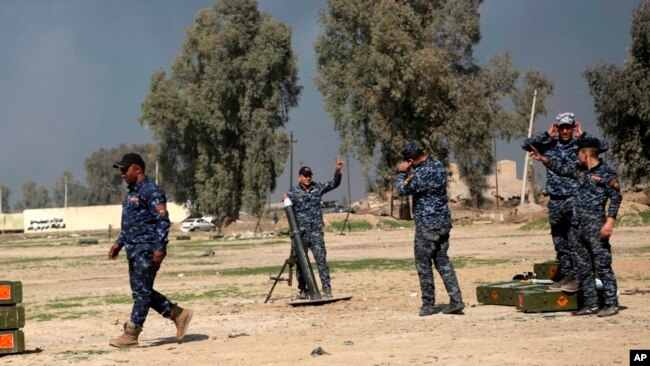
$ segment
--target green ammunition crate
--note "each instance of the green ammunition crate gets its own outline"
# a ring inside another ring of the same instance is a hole
[[[537,279],[548,279],[558,282],[560,274],[559,271],[559,262],[554,260],[550,261],[539,263],[535,263],[533,270],[535,274]]]
[[[0,306],[0,329],[16,329],[24,327],[25,323],[25,312],[24,308],[20,305],[16,306]]]
[[[569,293],[558,290],[551,290],[536,289],[523,291],[518,293],[518,300],[516,303],[516,309],[526,312],[547,312],[562,311],[577,310],[582,300],[582,292]]]
[[[17,304],[22,302],[23,295],[22,292],[22,283],[19,281],[0,281],[0,305],[12,305]]]
[[[25,348],[24,334],[22,330],[0,330],[0,354],[8,354],[24,352]]]
[[[483,304],[515,306],[516,301],[518,300],[517,293],[524,290],[543,289],[547,287],[546,285],[534,284],[524,282],[518,280],[514,281],[502,282],[479,286],[476,289],[478,302]]]

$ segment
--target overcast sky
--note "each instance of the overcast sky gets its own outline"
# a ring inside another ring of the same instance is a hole
[[[0,184],[11,187],[11,204],[21,197],[20,185],[27,180],[34,180],[50,189],[64,171],[71,171],[78,180],[85,182],[84,160],[96,149],[115,147],[121,143],[153,143],[151,133],[139,125],[140,106],[148,90],[150,76],[158,67],[168,69],[181,47],[185,32],[199,9],[212,6],[213,0],[0,0]],[[555,82],[555,93],[548,101],[549,116],[538,118],[536,131],[545,130],[557,112],[573,111],[589,132],[595,133],[593,102],[582,74],[586,67],[601,62],[621,64],[628,55],[630,15],[642,0],[488,0],[480,7],[482,41],[475,50],[475,57],[483,65],[491,55],[509,50],[512,54],[515,67],[522,71],[532,68],[540,70]],[[286,130],[294,132],[294,171],[303,163],[312,166],[317,180],[330,179],[339,143],[331,121],[324,111],[321,95],[314,85],[315,63],[313,43],[319,32],[316,14],[326,1],[314,0],[264,0],[259,2],[260,8],[293,27],[293,46],[298,58],[300,83],[304,86],[299,107],[292,111]],[[350,161],[352,199],[356,200],[364,196],[364,184],[358,163]],[[498,159],[516,159],[520,176],[523,153],[517,143],[498,145]],[[279,195],[289,184],[289,158],[273,199],[278,202]],[[348,194],[345,176],[343,185],[328,195],[330,199],[340,199]]]

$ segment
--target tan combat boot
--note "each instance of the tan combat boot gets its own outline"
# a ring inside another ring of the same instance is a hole
[[[142,328],[137,326],[130,321],[129,321],[124,324],[124,331],[122,335],[111,340],[109,343],[112,346],[121,348],[128,347],[137,346],[139,334],[142,332]]]
[[[193,310],[185,308],[184,309],[174,304],[172,308],[171,313],[170,319],[174,322],[177,330],[176,334],[176,338],[180,343],[187,331],[190,322],[193,316]]]

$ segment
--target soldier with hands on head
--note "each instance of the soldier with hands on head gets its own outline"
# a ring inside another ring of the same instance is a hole
[[[453,314],[461,312],[465,306],[453,266],[448,257],[449,241],[449,236],[452,226],[447,194],[447,177],[446,170],[441,161],[426,154],[414,143],[409,143],[402,151],[403,162],[399,163],[397,168],[396,189],[399,196],[412,195],[414,217],[416,229],[414,243],[415,266],[418,273],[422,296],[422,306],[419,313],[420,317],[435,314],[435,288],[432,267],[432,263],[440,275],[450,297],[450,303],[441,311],[446,314]],[[412,177],[408,178],[408,172],[413,169]]]
[[[165,193],[145,175],[145,164],[140,155],[130,152],[112,166],[120,169],[123,180],[127,183],[128,191],[123,204],[120,235],[108,251],[109,259],[115,260],[122,248],[125,248],[128,261],[130,285],[134,302],[130,319],[124,325],[124,331],[122,335],[111,340],[110,345],[117,347],[137,346],[139,336],[150,308],[173,321],[176,327],[176,338],[180,342],[185,334],[193,315],[192,310],[180,307],[170,301],[162,294],[153,289],[155,277],[166,255],[170,222],[167,211]]]
[[[579,285],[575,263],[573,262],[571,250],[568,240],[569,231],[573,214],[574,198],[578,183],[573,179],[559,175],[552,170],[547,169],[546,192],[550,199],[548,203],[549,221],[553,243],[559,265],[560,281],[548,287],[561,289],[568,292],[578,291]],[[523,149],[530,152],[534,148],[547,158],[555,160],[560,164],[575,166],[577,162],[577,141],[589,137],[582,129],[581,124],[576,121],[573,113],[567,112],[558,114],[548,130],[540,134],[524,140],[522,144]],[[602,146],[604,150],[608,148],[607,144],[603,142]]]
[[[325,298],[332,298],[329,269],[326,259],[326,251],[323,231],[324,225],[321,205],[322,195],[338,187],[341,182],[341,170],[344,164],[337,156],[335,164],[335,170],[333,179],[326,183],[313,182],[313,171],[307,166],[301,167],[298,175],[299,184],[291,188],[288,193],[283,194],[282,199],[291,199],[295,211],[297,224],[302,233],[302,241],[306,254],[310,248],[316,262]],[[296,271],[296,275],[300,292],[299,299],[309,299],[309,292],[298,264]]]
[[[614,224],[622,199],[620,184],[616,172],[597,156],[603,152],[601,142],[594,138],[578,140],[578,164],[568,165],[545,156],[533,146],[530,157],[541,162],[557,174],[574,179],[578,183],[575,195],[574,214],[569,235],[569,241],[573,251],[579,280],[584,294],[584,307],[573,313],[575,315],[584,315],[597,314],[601,317],[610,316],[618,313],[617,286],[616,278],[611,266],[612,262],[611,246],[609,240],[613,232]],[[599,310],[594,273],[594,267],[603,283],[605,306]],[[609,208],[605,206],[609,199]]]

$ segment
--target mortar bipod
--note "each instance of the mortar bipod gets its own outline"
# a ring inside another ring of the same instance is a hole
[[[293,254],[293,247],[292,245],[290,256],[286,259],[277,276],[270,276],[270,279],[275,281],[274,282],[266,298],[264,303],[267,303],[270,299],[273,292],[278,282],[282,281],[286,281],[288,284],[288,286],[292,286],[293,268],[296,263],[296,258]],[[288,265],[289,271],[288,279],[281,276]]]

